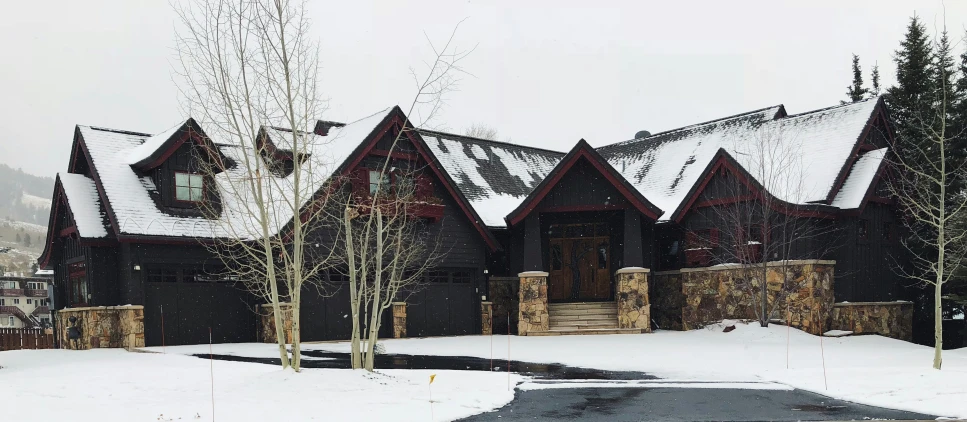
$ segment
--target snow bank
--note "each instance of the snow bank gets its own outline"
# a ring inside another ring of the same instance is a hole
[[[967,348],[945,352],[943,371],[932,370],[932,348],[878,336],[859,336],[836,338],[822,338],[782,326],[761,327],[737,323],[735,332],[723,333],[723,324],[689,332],[659,331],[652,334],[543,337],[510,337],[510,357],[515,360],[563,364],[608,370],[626,370],[643,371],[664,378],[676,380],[746,382],[772,381],[858,403],[945,416],[967,417],[967,352]],[[387,340],[383,342],[388,353],[476,356],[499,359],[507,359],[507,336]],[[348,350],[346,343],[309,345],[315,348],[331,350]]]
[[[412,370],[389,370],[371,374],[361,371],[329,369],[306,369],[298,374],[270,365],[208,360],[176,354],[133,353],[115,349],[85,351],[49,350],[0,352],[0,395],[3,405],[3,420],[20,421],[35,420],[92,421],[212,421],[212,399],[215,404],[215,418],[225,421],[321,420],[344,421],[431,420],[428,383],[430,374],[437,375],[432,387],[433,415],[437,421],[453,420],[501,407],[513,399],[513,392],[507,389],[507,374],[484,372]],[[272,345],[248,345],[241,352],[272,350]],[[228,347],[222,344],[215,353],[224,353]],[[514,376],[511,382],[516,383],[520,377]]]

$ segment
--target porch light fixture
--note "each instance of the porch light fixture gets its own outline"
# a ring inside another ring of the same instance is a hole
[[[140,265],[136,264],[133,266],[133,270],[136,271],[140,271],[141,269]]]

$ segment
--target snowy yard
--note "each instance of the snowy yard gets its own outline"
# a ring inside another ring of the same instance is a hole
[[[301,375],[282,371],[271,365],[199,359],[184,354],[208,352],[208,346],[167,347],[165,353],[132,353],[119,350],[71,351],[52,350],[1,352],[0,357],[0,395],[9,420],[38,420],[47,419],[79,421],[130,420],[211,420],[213,394],[216,420],[261,421],[277,419],[276,411],[284,411],[288,420],[432,420],[451,420],[500,407],[512,399],[505,373],[435,370],[383,370],[376,374],[336,369],[305,369]],[[634,335],[546,337],[510,337],[510,355],[513,360],[554,363],[613,370],[644,371],[662,377],[669,387],[677,380],[690,381],[776,382],[860,403],[947,416],[967,417],[967,349],[945,352],[944,371],[930,369],[932,352],[929,348],[875,336],[832,338],[820,338],[777,325],[766,329],[739,323],[735,332],[723,333],[720,326],[702,330]],[[385,340],[387,353],[469,356],[507,359],[508,336],[470,336],[445,338]],[[214,353],[254,357],[274,357],[272,344],[227,344],[213,346]],[[346,343],[307,344],[308,349],[343,351],[349,347]],[[438,374],[432,386],[433,415],[429,405],[428,375]],[[823,375],[823,355],[825,359],[827,382]],[[524,378],[513,376],[513,384]]]
[[[611,370],[629,370],[642,371],[671,380],[733,381],[771,381],[859,403],[924,413],[967,418],[967,348],[944,352],[944,370],[938,371],[931,369],[933,348],[877,336],[822,338],[782,326],[771,326],[767,329],[738,323],[735,331],[724,333],[721,325],[688,332],[660,331],[652,334],[632,335],[545,337],[510,337],[510,355],[513,360],[554,363]],[[452,337],[448,338],[389,340],[384,343],[388,353],[454,355],[490,357],[491,337]],[[507,357],[507,336],[493,336],[493,357],[503,359]],[[313,344],[316,349],[345,350],[346,344]],[[825,356],[826,378],[824,382],[823,356]],[[789,345],[787,370],[787,340]]]
[[[401,420],[431,421],[428,384],[430,374],[437,375],[432,387],[433,413],[436,421],[452,420],[502,406],[513,398],[513,392],[507,390],[507,374],[462,371],[388,370],[376,374],[338,369],[306,369],[301,373],[283,372],[276,366],[253,363],[211,361],[172,353],[178,349],[168,347],[167,354],[132,353],[121,350],[70,351],[64,350],[14,351],[0,352],[0,401],[4,410],[2,420],[9,421],[212,421],[212,396],[216,420],[238,422],[280,420],[283,414],[288,421]],[[272,345],[215,345],[217,354],[233,349],[240,354],[270,356]],[[182,351],[193,351],[199,347],[187,347]]]

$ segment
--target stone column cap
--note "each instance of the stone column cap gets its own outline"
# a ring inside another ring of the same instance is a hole
[[[392,302],[392,305],[407,305],[407,302]]]
[[[57,313],[65,313],[95,310],[143,310],[145,306],[141,305],[121,305],[119,306],[106,306],[90,307],[68,308],[57,310]]]
[[[617,269],[616,274],[641,273],[649,273],[651,269],[640,267],[624,267],[626,268]]]
[[[482,301],[481,304],[484,305],[491,305],[494,303],[491,301]]]
[[[518,277],[545,277],[549,276],[549,272],[537,271],[527,271],[518,274]]]

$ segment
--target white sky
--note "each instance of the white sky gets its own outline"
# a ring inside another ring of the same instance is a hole
[[[313,0],[314,30],[322,40],[324,92],[330,100],[326,120],[353,120],[393,104],[408,105],[415,92],[409,70],[430,57],[424,32],[433,40],[443,41],[458,21],[467,17],[455,41],[464,48],[478,47],[463,65],[474,75],[463,79],[459,91],[452,94],[436,128],[458,132],[476,121],[497,128],[501,140],[565,151],[583,137],[596,146],[630,139],[637,130],[660,131],[781,103],[792,113],[838,104],[850,80],[850,53],[860,54],[866,78],[874,61],[879,63],[884,87],[894,82],[892,56],[915,10],[931,28],[943,26],[941,1],[678,2],[629,2],[623,7],[600,1],[460,1],[378,2]],[[0,161],[41,176],[65,170],[75,123],[157,133],[183,119],[171,73],[174,16],[167,0],[50,0],[6,3],[0,29],[5,58],[0,69]],[[967,2],[946,2],[946,23],[956,41],[964,38]]]

